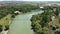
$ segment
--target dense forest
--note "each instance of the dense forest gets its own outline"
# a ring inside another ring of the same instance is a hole
[[[45,6],[43,10],[45,11],[43,13],[34,15],[32,16],[31,21],[32,23],[31,24],[32,28],[35,33],[36,34],[60,34],[60,14],[59,16],[60,12],[60,8],[58,7],[54,7],[46,6],[46,8]]]
[[[39,9],[39,6],[35,5],[37,6],[26,4],[25,5],[21,5],[9,6],[0,6],[0,19],[8,14],[14,14],[14,11],[19,11],[23,13],[26,13],[31,11],[32,10]]]

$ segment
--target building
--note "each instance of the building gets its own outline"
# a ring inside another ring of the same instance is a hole
[[[54,21],[55,20],[55,16],[51,16],[51,20]]]
[[[41,6],[40,9],[41,7],[41,9],[45,7]]]

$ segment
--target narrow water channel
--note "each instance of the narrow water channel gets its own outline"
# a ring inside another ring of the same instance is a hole
[[[29,13],[23,14],[19,14],[21,15],[16,16],[12,23],[10,27],[10,29],[8,33],[9,34],[34,34],[33,30],[31,30],[31,23],[30,19],[32,16],[32,15],[44,12],[42,11],[36,11],[34,12],[34,11]]]

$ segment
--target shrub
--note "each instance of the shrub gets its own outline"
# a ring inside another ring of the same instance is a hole
[[[3,29],[2,28],[2,25],[0,25],[0,33]]]
[[[9,30],[9,25],[6,25],[4,30],[7,31],[5,30]]]
[[[10,16],[13,18],[15,18],[15,15]]]

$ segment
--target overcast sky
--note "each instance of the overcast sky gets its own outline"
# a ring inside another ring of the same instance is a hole
[[[0,0],[1,1],[60,1],[60,0]]]

